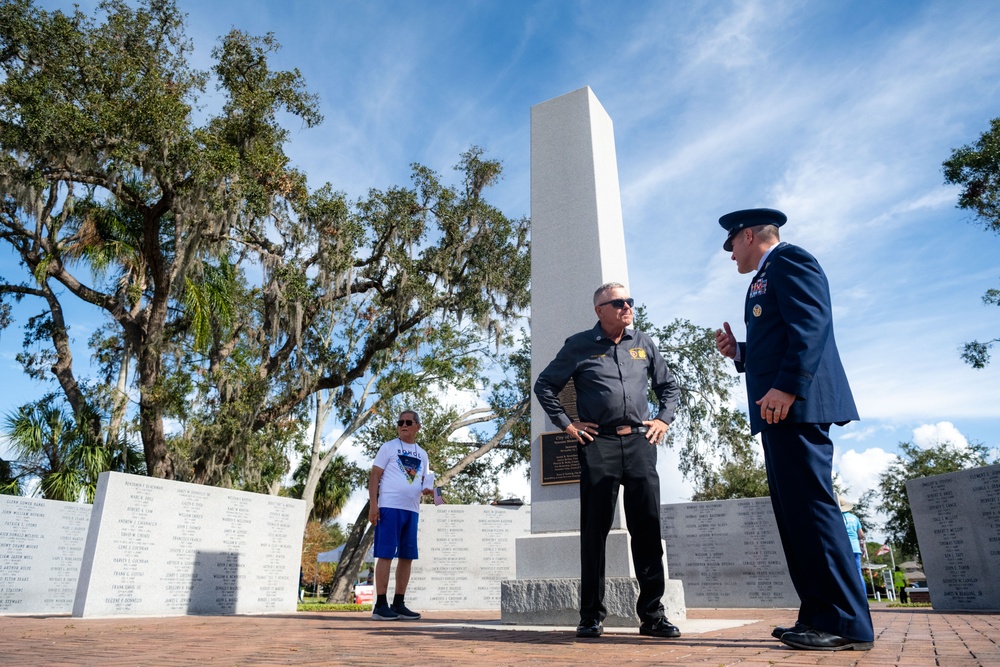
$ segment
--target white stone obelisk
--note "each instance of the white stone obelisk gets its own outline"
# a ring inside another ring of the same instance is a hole
[[[592,303],[593,292],[599,285],[614,281],[629,286],[613,126],[610,118],[589,86],[531,107],[532,308],[531,312],[532,384],[570,335],[591,327],[597,322]],[[579,531],[579,483],[542,485],[540,434],[558,431],[532,396],[531,509],[531,535],[516,539],[516,579],[503,581],[501,592],[502,621],[512,623],[575,625],[579,619],[580,542]],[[637,625],[639,621],[634,608],[637,585],[620,503],[607,545],[606,625]],[[668,580],[663,602],[670,618],[685,617],[682,583]]]

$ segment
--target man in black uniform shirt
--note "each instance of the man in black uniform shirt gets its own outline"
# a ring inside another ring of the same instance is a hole
[[[576,631],[577,637],[598,637],[603,633],[605,581],[605,545],[613,520],[619,486],[624,486],[624,507],[639,591],[636,609],[641,621],[640,634],[659,637],[680,637],[680,630],[666,619],[661,600],[665,587],[659,513],[660,507],[656,449],[674,416],[679,390],[656,345],[648,335],[629,328],[633,321],[633,301],[620,283],[606,283],[594,293],[594,307],[599,321],[592,329],[570,336],[556,357],[538,377],[533,390],[551,421],[577,440],[581,471],[580,491],[581,551],[581,622]],[[579,421],[572,422],[556,396],[572,377],[575,385]],[[660,404],[656,417],[649,420],[647,389],[649,380]]]

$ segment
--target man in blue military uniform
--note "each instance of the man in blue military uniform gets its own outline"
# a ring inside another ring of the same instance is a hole
[[[577,637],[594,638],[601,636],[607,611],[604,604],[605,588],[606,542],[613,520],[619,487],[624,487],[624,507],[639,592],[636,608],[642,635],[667,638],[680,637],[680,630],[666,619],[661,600],[665,587],[659,513],[660,507],[656,448],[674,417],[679,390],[656,345],[648,335],[632,328],[634,301],[621,283],[607,283],[596,290],[593,301],[598,323],[592,328],[569,337],[554,360],[539,375],[533,388],[540,404],[554,424],[578,440],[578,454],[581,465],[580,497],[581,547],[581,620],[576,632]],[[557,397],[571,377],[574,381],[579,421],[572,421]],[[650,419],[646,392],[650,382],[660,404],[655,418]]]
[[[831,424],[843,425],[859,418],[835,342],[828,280],[816,259],[799,247],[779,241],[778,228],[786,222],[786,215],[774,209],[749,209],[726,214],[718,221],[728,234],[723,248],[731,253],[740,274],[754,273],[745,302],[746,343],[738,343],[727,321],[716,333],[716,347],[724,355],[735,360],[737,371],[745,373],[752,433],[761,433],[772,503],[791,579],[802,602],[795,626],[775,628],[771,634],[793,648],[812,650],[869,650],[875,639],[865,591],[855,571],[851,548],[832,483],[833,444],[829,436]]]

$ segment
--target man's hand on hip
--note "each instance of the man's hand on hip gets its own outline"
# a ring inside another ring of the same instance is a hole
[[[669,425],[661,420],[657,419],[645,421],[644,420],[643,425],[649,427],[645,437],[651,444],[658,445],[666,434],[669,427]]]
[[[572,422],[565,430],[566,433],[573,437],[581,444],[585,445],[594,440],[593,435],[599,432],[599,424],[588,422]]]

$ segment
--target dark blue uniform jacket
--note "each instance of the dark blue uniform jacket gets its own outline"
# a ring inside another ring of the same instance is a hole
[[[791,422],[843,425],[859,417],[834,338],[829,286],[825,274],[816,259],[802,248],[781,242],[768,256],[763,267],[752,279],[747,295],[745,310],[747,338],[740,346],[740,361],[736,365],[738,371],[745,372],[751,427],[754,434],[772,427],[760,417],[760,409],[755,403],[772,387],[797,396],[787,420]]]

